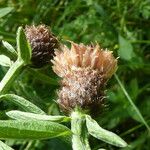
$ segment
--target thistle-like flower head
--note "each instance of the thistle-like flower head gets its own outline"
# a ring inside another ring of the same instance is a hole
[[[99,45],[97,43],[94,47],[94,45],[85,46],[84,44],[78,44],[71,42],[71,49],[67,48],[66,46],[62,46],[62,51],[55,51],[55,56],[53,60],[52,60],[54,72],[59,76],[63,78],[62,83],[62,87],[58,94],[59,97],[58,102],[63,111],[69,111],[69,112],[76,107],[80,107],[80,108],[92,111],[94,111],[97,109],[101,109],[104,103],[104,87],[107,81],[115,72],[117,68],[117,59],[115,59],[111,51],[101,49]]]
[[[94,45],[86,46],[82,44],[78,44],[71,42],[71,50],[65,46],[62,46],[62,51],[57,50],[56,52],[55,50],[55,55],[56,55],[52,61],[54,65],[53,68],[54,72],[61,77],[63,77],[70,73],[71,72],[76,68],[89,68],[93,70],[97,70],[105,79],[108,79],[113,75],[117,68],[117,59],[115,59],[111,51],[101,49],[99,45],[97,43],[95,47]]]
[[[33,66],[38,68],[43,66],[50,62],[50,60],[52,57],[54,53],[54,49],[57,49],[59,46],[57,38],[56,38],[46,26],[42,24],[43,25],[33,26],[35,25],[30,26],[26,26],[25,30],[26,36],[30,43],[32,50],[32,59],[31,57],[32,64]]]

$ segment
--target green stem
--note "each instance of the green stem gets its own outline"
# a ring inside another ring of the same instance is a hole
[[[88,133],[86,128],[85,121],[85,115],[80,112],[76,110],[77,111],[72,112],[71,117],[71,129],[73,133],[72,138],[72,144],[73,150],[91,150],[90,145],[89,147],[88,137],[87,133]]]
[[[149,126],[142,115],[139,110],[133,102],[131,98],[124,87],[117,75],[115,73],[115,77],[117,81],[118,82],[120,87],[121,87],[121,89],[125,95],[131,105],[137,114],[144,125],[145,125],[149,132],[150,134],[150,127]]]
[[[27,145],[24,150],[30,150],[31,147],[34,142],[35,144],[35,141],[29,141]]]
[[[5,94],[9,89],[12,84],[12,83],[20,73],[21,72],[24,65],[24,62],[20,60],[17,60],[10,68],[0,83],[0,95]]]

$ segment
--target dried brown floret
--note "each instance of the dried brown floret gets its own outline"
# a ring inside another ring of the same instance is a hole
[[[52,61],[54,65],[53,68],[53,69],[58,76],[63,77],[67,74],[72,70],[72,67],[77,67],[86,68],[88,67],[94,70],[98,70],[104,77],[104,78],[109,79],[113,74],[116,70],[117,66],[117,59],[114,58],[111,51],[101,49],[99,45],[98,44],[95,46],[86,46],[82,44],[77,44],[72,42],[71,45],[71,50],[69,50],[66,46],[62,46],[62,51],[55,51],[55,56],[53,61]]]
[[[101,109],[104,103],[104,98],[105,98],[103,90],[105,82],[104,80],[97,70],[92,70],[89,68],[73,68],[75,69],[62,80],[62,87],[58,94],[59,97],[58,102],[62,110],[66,112],[73,110],[76,106],[78,106],[83,109],[85,110],[92,111],[92,112],[96,109]]]
[[[31,57],[32,64],[33,66],[38,68],[43,66],[50,62],[50,60],[52,57],[54,53],[54,49],[57,49],[59,46],[57,38],[55,37],[45,25],[40,25],[36,26],[32,25],[34,26],[26,26],[25,30],[26,36],[29,41],[31,45],[32,51],[32,59]]]

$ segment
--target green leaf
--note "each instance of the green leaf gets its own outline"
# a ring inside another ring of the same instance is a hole
[[[4,8],[0,8],[0,18],[4,17],[6,15],[12,11],[14,9],[11,7],[6,7]]]
[[[26,111],[35,113],[40,114],[45,114],[45,112],[43,111],[38,107],[24,98],[13,94],[4,94],[6,95],[1,95],[0,98],[0,100],[3,100],[8,101],[14,104],[15,104],[20,107],[24,110]]]
[[[7,67],[10,67],[11,66],[11,62],[10,58],[4,55],[0,55],[0,65]]]
[[[17,33],[17,46],[18,54],[18,58],[22,60],[27,64],[31,63],[30,62],[31,57],[31,53],[32,51],[29,43],[26,38],[25,34],[22,27],[19,27]]]
[[[119,47],[118,54],[122,59],[126,60],[130,60],[132,58],[133,54],[133,48],[130,42],[120,35],[119,36]]]
[[[14,120],[8,120],[2,121],[1,119],[0,124],[0,139],[33,139],[47,139],[62,136],[70,136],[71,134],[71,130],[63,125],[57,123],[45,121],[26,121],[20,120],[22,121]]]
[[[127,104],[126,107],[126,109],[129,115],[130,116],[135,120],[141,123],[143,123],[141,119],[137,113],[136,112],[134,108],[129,104]]]
[[[5,52],[6,55],[14,60],[18,59],[17,58],[17,53],[13,47],[12,45],[5,41],[2,41],[2,43],[6,49]]]
[[[115,77],[121,89],[129,102],[133,109],[136,113],[138,117],[138,119],[139,117],[147,129],[150,134],[150,127],[145,119],[142,115],[138,108],[137,107],[134,103],[130,96],[123,85],[120,80],[116,74],[114,74]]]
[[[131,80],[130,85],[130,87],[131,91],[130,89],[131,93],[131,96],[133,99],[135,101],[138,95],[139,91],[138,82],[136,78],[135,78]]]
[[[111,132],[100,127],[97,122],[90,117],[91,116],[86,115],[86,123],[88,131],[92,136],[105,142],[113,145],[119,147],[126,147],[127,145],[127,143],[117,135],[112,132]]]
[[[13,149],[1,141],[0,142],[0,150],[15,150]]]
[[[76,111],[72,112],[71,117],[71,131],[73,132],[72,139],[72,144],[73,150],[91,150],[88,139],[88,134],[85,124],[85,115],[81,113],[77,108]]]
[[[41,120],[46,121],[59,122],[63,122],[70,121],[70,117],[62,116],[57,116],[43,115],[32,113],[25,112],[14,110],[12,111],[10,111],[6,113],[9,117],[14,119],[21,120]]]

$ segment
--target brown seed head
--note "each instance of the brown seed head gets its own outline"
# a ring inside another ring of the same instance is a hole
[[[62,87],[58,94],[59,97],[58,102],[63,111],[69,112],[77,106],[83,109],[88,110],[91,112],[96,111],[100,111],[104,104],[105,93],[104,95],[104,87],[106,83],[107,80],[113,75],[117,68],[117,61],[113,56],[111,51],[101,49],[99,45],[97,44],[96,46],[90,45],[92,46],[86,46],[82,44],[76,44],[72,42],[71,43],[71,50],[70,50],[65,46],[62,47],[62,51],[55,51],[55,55],[56,55],[52,61],[53,65],[54,63],[53,69],[55,73],[59,76],[63,78],[62,83]]]
[[[32,59],[31,57],[32,65],[37,68],[42,67],[48,63],[49,63],[51,58],[54,53],[54,49],[57,49],[59,44],[57,39],[49,30],[45,25],[40,25],[36,26],[32,25],[34,26],[26,26],[25,30],[26,36],[29,41],[31,45],[32,51]]]
[[[90,45],[92,46],[86,46],[82,44],[77,44],[72,42],[71,45],[71,50],[69,50],[66,46],[62,46],[62,51],[55,51],[55,55],[56,55],[52,61],[54,65],[53,68],[54,72],[61,77],[63,77],[65,76],[73,70],[71,69],[75,67],[80,68],[90,68],[93,70],[98,70],[101,75],[106,79],[108,79],[113,75],[117,68],[117,59],[114,58],[111,51],[101,49],[99,45],[97,44],[96,46]]]

